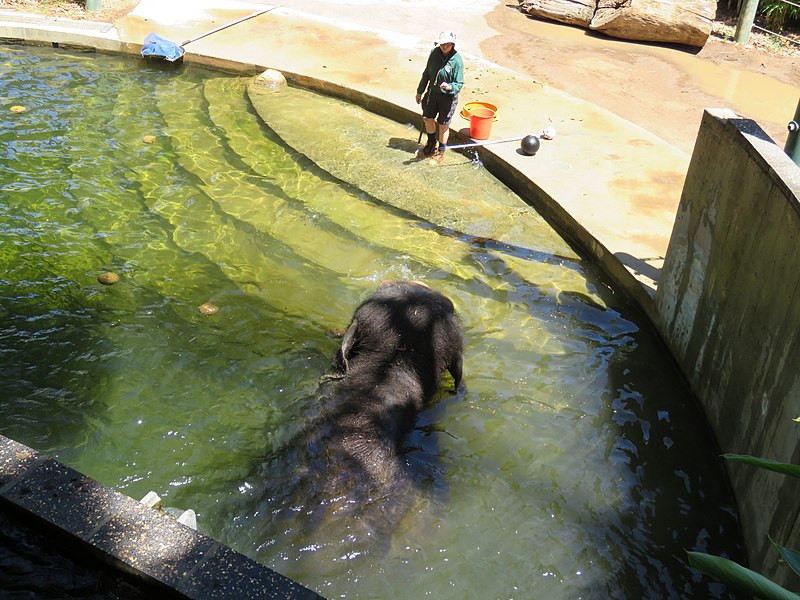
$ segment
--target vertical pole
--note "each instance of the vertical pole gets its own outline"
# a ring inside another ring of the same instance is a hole
[[[798,101],[798,105],[793,119],[788,126],[789,133],[787,139],[784,150],[789,157],[800,167],[800,101]]]
[[[98,12],[100,9],[100,0],[85,0],[85,7],[87,11],[92,12]]]
[[[741,45],[746,45],[749,39],[758,5],[759,0],[744,0],[738,16],[738,20],[735,35],[735,42]]]

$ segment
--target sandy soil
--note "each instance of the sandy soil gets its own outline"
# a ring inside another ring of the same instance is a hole
[[[124,16],[136,7],[138,0],[101,0],[100,6],[101,10],[96,12],[89,12],[85,10],[85,0],[69,0],[65,2],[34,0],[0,0],[0,8],[18,10],[35,14],[42,14],[52,17],[66,18],[83,20],[88,19],[106,22],[112,22]]]
[[[756,120],[781,148],[785,143],[787,126],[797,107],[800,82],[800,45],[795,51],[764,46],[761,36],[752,36],[754,44],[746,48],[712,35],[701,51],[684,48],[617,40],[591,33],[579,28],[532,19],[509,4],[501,4],[488,17],[488,24],[500,34],[481,44],[481,48],[488,59],[523,73],[579,98],[586,99],[657,134],[663,139],[690,153],[693,147],[704,108],[730,108],[739,115]]]
[[[800,46],[777,47],[758,34],[752,37],[752,44],[745,48],[721,38],[732,35],[734,29],[719,22],[715,24],[715,33],[702,50],[625,41],[594,34],[579,28],[533,19],[519,11],[515,0],[499,3],[486,17],[487,25],[498,34],[481,42],[480,48],[485,58],[555,87],[576,97],[590,101],[654,133],[687,153],[692,149],[704,108],[729,107],[742,116],[756,120],[781,148],[785,143],[788,125],[797,107],[800,80]],[[114,22],[136,7],[138,0],[101,0],[101,11],[88,13],[82,0],[59,3],[36,0],[0,0],[0,7],[61,17]]]

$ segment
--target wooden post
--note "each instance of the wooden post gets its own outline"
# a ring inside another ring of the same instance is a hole
[[[749,39],[758,5],[759,0],[744,0],[739,13],[737,25],[735,33],[735,42],[742,45],[746,45]]]

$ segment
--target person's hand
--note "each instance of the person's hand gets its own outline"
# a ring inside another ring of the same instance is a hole
[[[439,85],[442,90],[449,91],[453,88],[452,87],[448,82],[443,82]]]
[[[422,95],[420,94],[416,94],[415,99],[416,103],[419,104],[421,103]]]

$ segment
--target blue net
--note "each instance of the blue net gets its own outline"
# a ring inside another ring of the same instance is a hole
[[[161,37],[154,33],[150,33],[145,39],[140,53],[144,57],[160,57],[173,62],[183,57],[185,50],[180,46],[166,39]]]

